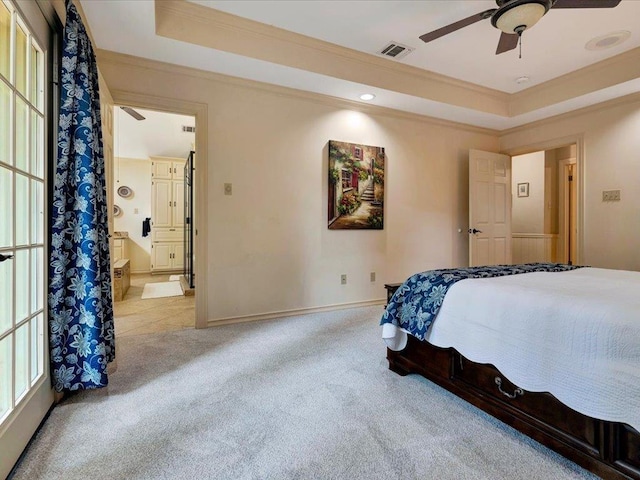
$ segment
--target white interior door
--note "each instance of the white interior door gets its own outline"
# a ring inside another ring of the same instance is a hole
[[[511,160],[510,156],[470,149],[469,159],[469,266],[511,264]]]
[[[21,2],[19,11],[11,1],[0,0],[0,256],[0,368],[0,478],[6,477],[53,402],[53,396],[49,375],[46,297],[47,253],[47,214],[45,200],[47,196],[46,162],[45,158],[47,105],[47,59],[49,27],[35,2]]]

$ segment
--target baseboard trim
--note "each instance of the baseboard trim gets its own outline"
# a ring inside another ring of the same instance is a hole
[[[286,310],[261,314],[250,315],[234,317],[227,317],[219,319],[208,320],[207,327],[249,322],[294,316],[352,308],[381,305],[386,304],[386,299],[374,299],[365,301],[328,305],[328,306],[304,308],[300,309]]]

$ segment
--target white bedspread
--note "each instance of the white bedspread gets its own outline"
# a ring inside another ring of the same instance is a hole
[[[623,422],[640,431],[640,272],[620,271],[592,268],[582,268],[566,272],[518,274],[504,277],[461,280],[451,287],[426,339],[436,346],[453,348],[473,362],[493,364],[513,383],[529,391],[548,391],[566,405],[583,414],[605,420]],[[396,338],[388,338],[386,343],[404,347],[401,337],[406,334],[396,329]],[[382,337],[393,336],[387,327]]]

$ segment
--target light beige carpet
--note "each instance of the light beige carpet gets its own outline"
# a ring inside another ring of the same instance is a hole
[[[106,389],[76,394],[55,408],[18,469],[14,480],[188,479],[361,480],[542,480],[597,479],[593,475],[494,419],[423,378],[413,375],[402,378],[388,369],[378,323],[384,309],[376,306],[211,328],[125,337],[116,346],[118,367]]]

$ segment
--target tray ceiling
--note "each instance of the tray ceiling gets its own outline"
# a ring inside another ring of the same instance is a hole
[[[516,50],[495,56],[499,33],[487,19],[429,43],[420,42],[419,35],[496,5],[491,0],[441,1],[278,1],[132,0],[115,2],[110,0],[80,0],[98,48],[356,101],[361,93],[370,92],[377,96],[370,104],[501,130],[640,91],[640,1],[624,0],[614,9],[552,10],[523,35],[522,59]],[[630,39],[612,48],[592,51],[584,47],[591,39],[621,31],[630,31]],[[401,60],[385,58],[377,52],[392,40],[415,49]],[[516,83],[516,79],[527,76],[527,83]]]

